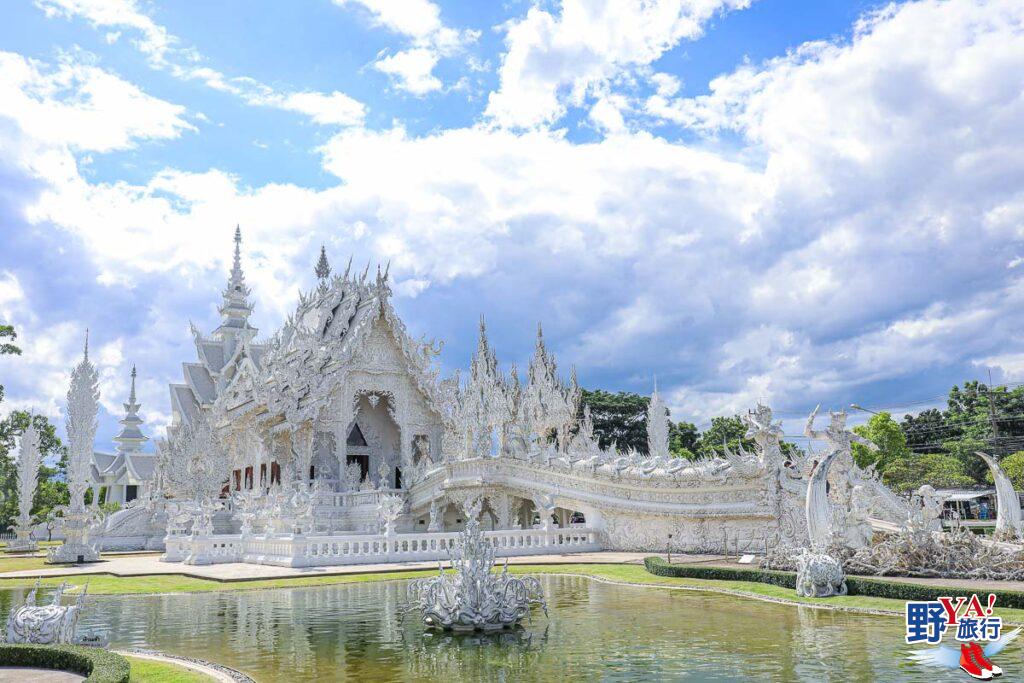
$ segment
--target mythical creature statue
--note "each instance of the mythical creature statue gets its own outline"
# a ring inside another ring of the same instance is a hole
[[[78,621],[85,604],[88,585],[72,605],[61,605],[61,599],[68,584],[62,583],[56,590],[50,605],[38,606],[35,601],[40,582],[38,580],[26,599],[25,604],[10,613],[6,626],[6,642],[13,643],[47,645],[78,644],[105,644],[105,639],[95,634],[76,635]]]
[[[941,518],[945,497],[938,495],[935,489],[927,484],[920,487],[914,494],[913,499],[919,506],[913,513],[910,519],[910,526],[918,530],[931,531],[942,531]]]
[[[841,563],[830,555],[805,549],[797,558],[796,592],[801,597],[828,597],[846,595],[847,591],[846,579]]]
[[[869,509],[871,502],[871,495],[863,485],[855,485],[851,495],[851,507],[846,516],[846,530],[845,539],[847,547],[855,550],[869,545],[873,537],[873,533],[869,518]]]
[[[832,516],[829,500],[828,475],[833,463],[838,460],[849,461],[849,467],[855,467],[852,461],[852,443],[859,443],[873,450],[878,450],[877,446],[869,440],[851,432],[846,429],[846,411],[831,412],[830,424],[825,431],[814,430],[814,422],[820,406],[817,406],[809,417],[804,432],[808,438],[826,441],[826,450],[814,467],[808,483],[806,505],[807,528],[811,547],[816,550],[823,550],[831,543],[833,532],[830,521]],[[849,504],[850,495],[840,495],[840,504]]]
[[[446,572],[439,565],[439,576],[413,581],[409,586],[410,610],[419,609],[426,627],[457,631],[490,631],[513,627],[528,615],[533,605],[540,605],[548,613],[540,583],[535,577],[518,577],[507,574],[507,562],[501,574],[492,573],[494,562],[494,547],[484,539],[478,519],[482,508],[482,500],[477,496],[465,501],[463,509],[467,522],[451,555],[452,571]]]

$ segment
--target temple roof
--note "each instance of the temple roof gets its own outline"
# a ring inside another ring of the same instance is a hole
[[[124,417],[119,421],[122,426],[121,432],[112,440],[117,444],[118,453],[134,453],[139,452],[144,444],[149,438],[143,434],[141,427],[143,421],[138,412],[141,406],[136,399],[136,382],[137,372],[134,364],[131,373],[131,387],[128,401],[123,404],[125,411]]]

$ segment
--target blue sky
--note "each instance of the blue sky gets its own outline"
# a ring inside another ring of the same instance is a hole
[[[566,372],[574,363],[584,386],[650,392],[655,374],[676,418],[702,423],[766,400],[796,423],[815,405],[922,406],[964,379],[1024,380],[1021,316],[1024,192],[1024,5],[1012,0],[880,3],[801,0],[728,0],[435,2],[431,0],[177,3],[112,0],[40,0],[5,4],[0,39],[0,320],[16,324],[25,355],[0,359],[7,408],[32,407],[62,422],[63,393],[87,326],[102,376],[103,407],[98,446],[110,445],[132,362],[139,364],[142,411],[154,436],[170,418],[167,385],[194,356],[188,321],[211,331],[230,262],[233,225],[243,226],[245,270],[257,304],[254,321],[268,336],[288,314],[324,243],[333,265],[391,261],[398,309],[414,334],[445,339],[444,369],[466,366],[482,312],[503,364],[527,362],[538,320]]]

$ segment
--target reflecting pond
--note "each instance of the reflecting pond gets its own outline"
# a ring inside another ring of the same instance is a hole
[[[92,598],[81,626],[109,630],[114,647],[145,647],[219,662],[247,672],[259,681],[318,681],[335,680],[390,681],[677,681],[960,681],[959,672],[937,673],[906,662],[901,619],[793,607],[708,593],[612,585],[583,577],[541,576],[551,611],[548,619],[538,609],[523,630],[490,637],[457,637],[425,632],[414,617],[402,619],[406,583],[401,580],[320,587],[150,596],[102,596]],[[0,591],[0,614],[24,598],[25,590]],[[1000,658],[1016,670],[1021,656],[1015,646]]]

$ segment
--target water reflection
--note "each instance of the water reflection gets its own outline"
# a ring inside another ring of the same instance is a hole
[[[569,681],[684,680],[719,681],[956,681],[959,676],[920,669],[905,662],[900,620],[778,605],[711,594],[610,585],[579,577],[542,577],[548,597],[550,619],[538,611],[518,630],[485,636],[457,636],[425,631],[417,619],[402,619],[406,592],[405,582],[375,582],[323,587],[153,596],[95,597],[82,620],[82,627],[108,629],[114,646],[151,648],[209,659],[246,671],[261,681],[373,680],[378,681]],[[24,600],[25,590],[0,591],[0,609]]]

